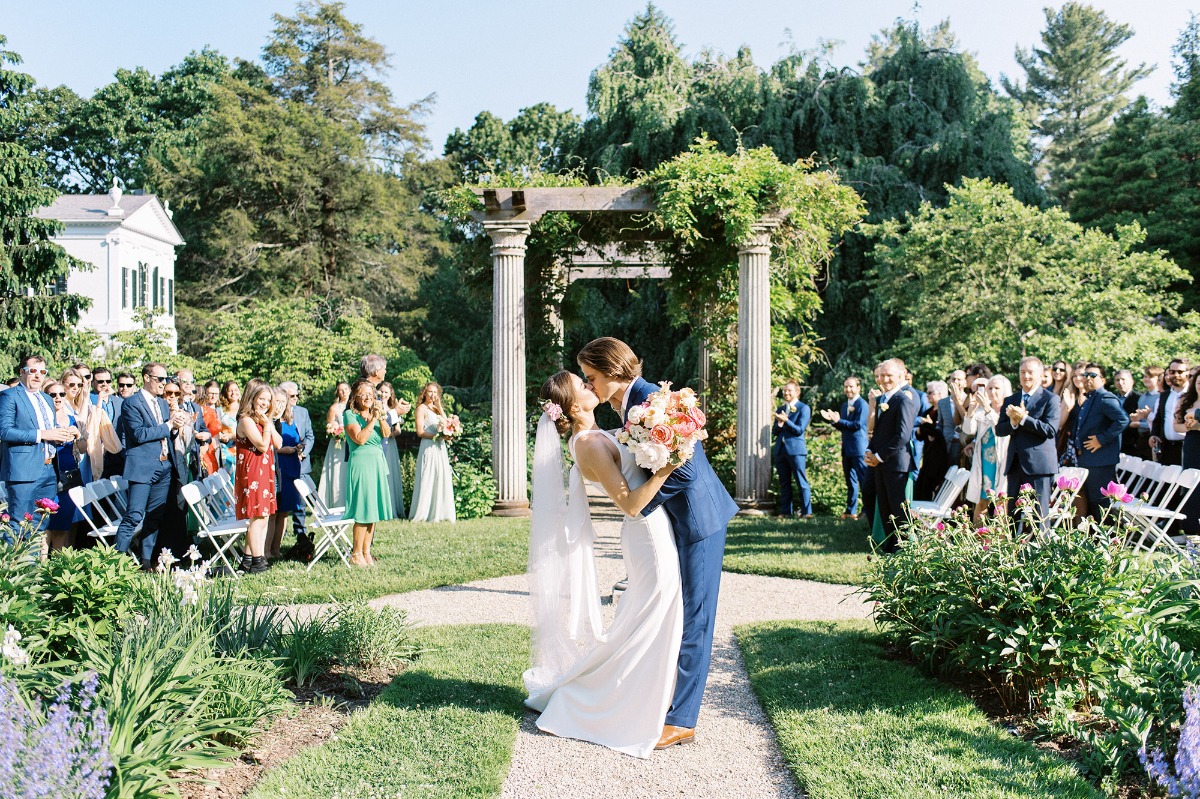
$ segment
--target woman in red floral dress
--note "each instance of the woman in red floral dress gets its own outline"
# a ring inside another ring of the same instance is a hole
[[[257,573],[269,568],[264,555],[265,542],[269,518],[277,511],[274,470],[275,448],[279,446],[278,434],[268,418],[273,398],[271,387],[264,383],[248,386],[239,408],[236,434],[235,513],[238,519],[249,520],[245,550],[240,567],[241,571]]]

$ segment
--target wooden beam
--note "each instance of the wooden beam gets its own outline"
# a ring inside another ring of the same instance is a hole
[[[653,196],[650,190],[643,187],[566,187],[562,188],[535,188],[513,189],[500,188],[474,189],[475,194],[483,198],[485,209],[471,214],[478,221],[503,221],[514,219],[534,221],[546,213],[554,211],[604,213],[643,213],[653,209]]]

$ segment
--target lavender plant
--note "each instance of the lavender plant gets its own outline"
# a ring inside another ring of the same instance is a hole
[[[81,799],[100,799],[105,796],[112,769],[112,762],[108,751],[109,727],[105,710],[95,704],[98,682],[97,676],[92,672],[75,691],[69,683],[63,683],[54,702],[39,717],[19,695],[20,689],[15,681],[0,675],[0,740],[6,742],[0,748],[0,796],[4,799],[40,799],[44,797],[77,797]]]
[[[1149,752],[1144,746],[1138,755],[1152,782],[1164,788],[1170,797],[1182,797],[1186,799],[1200,799],[1200,693],[1193,684],[1184,693],[1185,719],[1180,731],[1180,737],[1172,768],[1161,748]]]

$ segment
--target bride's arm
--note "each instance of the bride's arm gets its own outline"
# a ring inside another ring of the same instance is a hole
[[[587,436],[576,441],[575,450],[578,465],[583,476],[587,479],[600,484],[611,499],[629,517],[636,517],[658,492],[677,466],[667,466],[655,473],[644,483],[636,489],[630,489],[618,466],[619,456],[602,436]]]

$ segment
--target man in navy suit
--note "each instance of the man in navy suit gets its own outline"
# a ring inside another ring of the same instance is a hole
[[[1105,388],[1106,382],[1104,369],[1095,363],[1087,363],[1083,369],[1083,387],[1087,397],[1078,414],[1072,436],[1078,455],[1078,466],[1088,469],[1088,476],[1083,487],[1090,515],[1097,520],[1112,501],[1099,493],[1114,479],[1121,449],[1123,433],[1129,425],[1129,418],[1119,398]]]
[[[166,369],[161,363],[151,362],[142,367],[143,388],[129,396],[124,403],[121,422],[126,448],[124,476],[129,482],[126,511],[117,530],[115,548],[127,553],[139,526],[143,534],[139,559],[143,569],[149,569],[169,490],[172,471],[170,450],[174,445],[173,437],[180,428],[190,423],[190,416],[182,412],[172,413],[162,395],[168,379]]]
[[[867,475],[867,468],[864,458],[868,443],[867,423],[869,410],[867,402],[861,396],[861,383],[857,377],[852,376],[845,379],[843,386],[846,399],[842,404],[839,411],[821,410],[821,416],[841,432],[841,449],[843,473],[847,488],[847,506],[842,518],[858,519],[857,507],[860,487],[864,485]]]
[[[789,516],[793,514],[793,497],[792,482],[794,477],[799,489],[800,501],[800,514],[805,518],[812,517],[811,490],[806,471],[807,450],[805,435],[811,419],[811,408],[799,400],[799,383],[790,380],[782,389],[784,404],[777,409],[772,430],[775,440],[772,452],[780,483],[780,515]]]
[[[876,500],[886,536],[881,549],[886,553],[895,551],[898,547],[897,529],[904,516],[905,487],[914,461],[910,445],[920,405],[916,391],[904,382],[905,366],[900,359],[889,359],[879,364],[875,371],[876,380],[882,393],[877,399],[876,408],[877,416],[864,460],[874,469]]]
[[[50,400],[41,390],[47,372],[45,358],[30,354],[20,361],[20,384],[0,393],[0,477],[7,487],[9,505],[7,512],[11,519],[9,527],[0,527],[0,537],[7,539],[8,531],[18,535],[20,523],[28,516],[36,523],[43,521],[36,513],[36,500],[46,498],[56,499],[58,492],[54,458],[58,445],[78,438],[78,431],[75,427],[58,428]]]
[[[312,469],[310,455],[315,442],[315,436],[310,415],[305,407],[298,405],[299,393],[299,385],[292,381],[285,381],[279,385],[285,391],[292,414],[292,422],[296,427],[300,442],[297,454],[300,464],[300,477],[311,475]],[[303,549],[312,546],[308,538],[306,524],[306,513],[302,503],[297,510],[292,513],[293,531],[297,538],[297,545]]]
[[[1021,485],[1030,484],[1037,495],[1041,515],[1044,520],[1048,512],[1051,480],[1058,470],[1056,439],[1061,419],[1061,406],[1058,396],[1041,386],[1045,368],[1040,358],[1030,356],[1021,360],[1019,368],[1019,389],[1004,401],[996,429],[996,436],[1011,436],[1006,459],[1010,512],[1014,512]]]
[[[683,608],[683,631],[674,695],[657,748],[692,742],[708,674],[727,525],[738,509],[707,460],[701,443],[696,444],[693,457],[675,470],[660,491],[641,512],[645,515],[662,506],[671,520],[680,560]],[[641,377],[641,363],[625,343],[609,337],[592,341],[576,356],[589,388],[603,401],[607,401],[625,419],[629,408],[642,402],[658,388]]]

